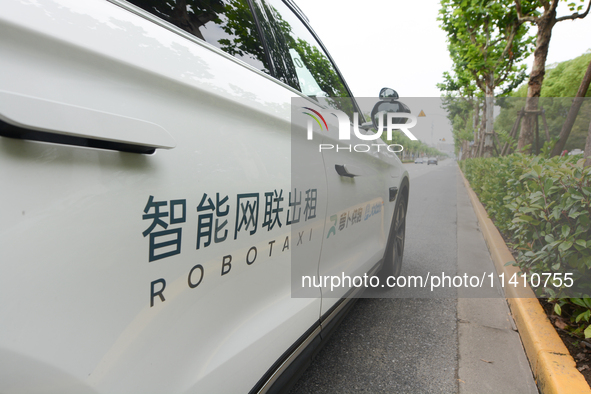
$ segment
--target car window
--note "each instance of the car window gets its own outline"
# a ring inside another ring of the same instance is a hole
[[[286,4],[279,0],[253,0],[256,15],[261,22],[263,33],[268,44],[276,78],[282,81],[323,104],[346,112],[352,119],[353,103],[343,81],[320,44],[313,35]]]
[[[247,0],[127,0],[131,3],[207,42],[242,60],[260,70],[269,74],[264,48],[262,44]]]

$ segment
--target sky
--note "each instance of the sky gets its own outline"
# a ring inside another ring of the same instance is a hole
[[[405,0],[366,0],[362,2],[347,0],[295,0],[330,53],[355,96],[362,97],[376,97],[382,87],[390,87],[396,90],[401,97],[439,97],[440,93],[435,84],[441,82],[444,71],[450,71],[452,64],[447,51],[446,35],[440,28],[437,19],[440,6],[438,0],[409,1]],[[584,19],[560,22],[553,29],[547,64],[572,59],[591,49],[591,14]],[[559,16],[568,12],[565,3],[561,2]],[[526,62],[529,70],[533,61],[533,56]],[[530,31],[535,32],[537,27],[532,27]]]
[[[452,64],[447,51],[446,35],[439,27],[437,18],[440,7],[440,0],[366,0],[362,2],[347,0],[295,0],[330,53],[354,95],[358,97],[377,97],[381,88],[388,87],[395,89],[403,101],[404,97],[441,97],[436,84],[442,81],[443,71],[451,71]],[[553,29],[547,61],[547,65],[572,59],[591,49],[591,14],[583,19],[559,22]],[[444,111],[425,111],[426,117],[420,118],[414,132],[419,139],[431,145],[445,138],[446,142],[453,142],[451,130]],[[558,16],[568,14],[565,2],[558,9]],[[526,61],[528,73],[533,62],[533,54]],[[435,108],[434,99],[430,99],[424,107]],[[534,25],[529,31],[534,35],[537,29]]]

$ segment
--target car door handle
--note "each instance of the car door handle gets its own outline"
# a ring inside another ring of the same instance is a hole
[[[336,164],[335,167],[336,172],[341,176],[348,177],[355,177],[360,176],[362,175],[362,171],[358,168],[354,166],[348,165],[342,165]]]
[[[13,138],[26,139],[70,145],[75,145],[139,153],[150,153],[157,149],[171,149],[176,146],[176,142],[165,129],[156,124],[138,119],[92,109],[0,90],[0,135]]]

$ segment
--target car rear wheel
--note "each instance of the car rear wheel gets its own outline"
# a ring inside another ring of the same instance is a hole
[[[392,224],[383,266],[379,273],[380,279],[381,281],[385,281],[389,276],[397,277],[400,273],[402,264],[405,240],[405,232],[407,205],[407,198],[404,192],[399,195],[397,204],[394,212],[394,216]]]

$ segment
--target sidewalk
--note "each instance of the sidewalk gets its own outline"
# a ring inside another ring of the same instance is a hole
[[[568,394],[572,393],[591,394],[591,389],[583,376],[576,368],[575,362],[553,327],[531,289],[520,287],[507,287],[506,292],[507,300],[528,358],[535,380],[540,391],[544,394]],[[466,179],[462,177],[494,264],[498,273],[503,273],[506,277],[519,273],[519,268],[512,266],[507,266],[506,262],[514,260],[499,232],[476,195],[470,188]]]
[[[514,322],[501,288],[497,286],[497,296],[493,298],[462,298],[459,293],[457,308],[458,325],[459,361],[458,376],[460,393],[538,393],[531,369]],[[464,185],[462,176],[458,168],[457,185],[457,226],[458,274],[480,275],[484,272],[497,272],[479,227],[477,218]]]

